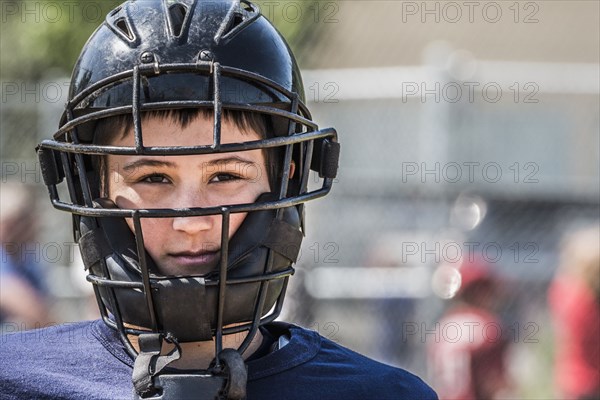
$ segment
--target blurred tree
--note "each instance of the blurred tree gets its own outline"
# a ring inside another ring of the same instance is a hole
[[[54,70],[63,75],[68,75],[83,45],[89,36],[104,19],[104,15],[122,1],[106,0],[99,2],[73,1],[34,1],[21,0],[17,1],[2,1],[1,56],[2,67],[0,78],[7,79],[38,80],[50,70]]]
[[[36,81],[47,75],[51,70],[53,75],[69,75],[73,65],[88,37],[104,19],[108,12],[122,2],[121,0],[86,1],[82,0],[56,1],[4,0],[0,2],[0,17],[2,21],[0,31],[0,79],[14,79]],[[309,43],[319,24],[320,12],[325,6],[325,2],[315,2],[286,0],[274,1],[264,0],[256,2],[263,13],[273,22],[286,38],[295,52],[301,54],[303,44]]]

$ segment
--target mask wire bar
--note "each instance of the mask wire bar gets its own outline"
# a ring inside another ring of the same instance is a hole
[[[220,360],[219,355],[222,349],[223,322],[223,318],[226,288],[227,284],[227,276],[229,241],[230,210],[225,206],[222,210],[221,252],[221,257],[219,269],[219,281],[217,309],[217,320],[215,336],[215,363],[216,368],[220,368]]]
[[[142,280],[143,281],[145,298],[151,322],[153,332],[158,333],[158,329],[155,312],[152,295],[151,285],[149,277],[148,263],[147,262],[142,229],[141,224],[141,219],[139,211],[134,211],[133,218],[137,250],[139,257]]]
[[[286,148],[284,160],[284,170],[281,179],[280,191],[279,196],[279,200],[285,198],[288,188],[289,177],[291,168],[292,157],[293,149],[293,144],[288,144]],[[293,135],[296,129],[296,122],[292,120],[289,120],[288,132],[287,135],[288,137]],[[297,112],[298,102],[298,97],[299,96],[295,95],[292,100],[291,105],[291,112],[293,113]],[[280,208],[277,212],[277,218],[281,220],[282,213]]]
[[[83,197],[84,203],[86,206],[91,207],[93,206],[91,192],[89,185],[89,182],[85,168],[85,164],[84,162],[83,155],[79,153],[75,153],[76,166],[79,178],[81,193]],[[71,136],[72,142],[76,145],[80,143],[79,140],[76,127],[75,126],[71,132]],[[67,112],[68,119],[73,119],[72,111],[69,109]]]
[[[251,325],[250,332],[240,346],[238,351],[242,352],[246,350],[257,331],[259,326],[267,292],[266,287],[269,281],[261,281],[258,293],[258,297],[254,312],[254,318]],[[289,177],[291,167],[293,148],[293,144],[288,144],[286,148],[284,159],[284,170],[280,184],[279,200],[285,198],[287,193]],[[270,274],[274,261],[274,254],[272,249],[268,249],[267,262],[263,274]],[[291,113],[297,112],[298,106],[298,96],[294,94],[291,104]],[[288,136],[294,135],[296,127],[296,121],[290,120],[288,128]],[[276,219],[281,220],[283,216],[283,209],[279,208],[276,212]],[[284,287],[284,292],[287,286],[287,278],[285,278]],[[285,295],[283,291],[279,298],[282,299],[281,295]],[[275,318],[278,314],[273,314]]]
[[[213,125],[214,123],[213,138],[213,148],[218,151],[221,147],[221,122],[222,114],[221,91],[221,84],[220,80],[221,72],[221,65],[218,63],[212,63],[213,68],[214,92],[214,99],[213,103],[214,113],[214,118]]]
[[[132,114],[134,129],[134,133],[136,152],[142,155],[144,146],[143,141],[141,124],[140,105],[140,75],[139,66],[136,65],[133,70],[133,83],[132,106]]]
[[[310,169],[312,161],[312,157],[314,149],[314,141],[308,141],[306,145],[306,150],[303,167],[302,176],[299,192],[300,195],[307,193],[308,189],[308,184],[310,173]]]
[[[120,308],[116,299],[115,288],[111,287],[106,288],[109,296],[108,301],[113,304],[110,304],[114,321],[109,314],[108,308],[101,296],[99,285],[93,282],[91,270],[87,277],[87,280],[93,283],[94,292],[101,316],[102,320],[110,327],[116,330],[129,355],[133,358],[137,357],[137,352],[132,345],[126,334],[127,329],[125,328]],[[106,261],[101,261],[102,274],[106,277],[110,276],[107,268]]]
[[[60,152],[61,161],[63,166],[63,170],[65,171],[65,177],[67,184],[69,195],[70,200],[72,205],[80,205],[77,199],[76,194],[73,175],[70,166],[69,157],[68,153]]]

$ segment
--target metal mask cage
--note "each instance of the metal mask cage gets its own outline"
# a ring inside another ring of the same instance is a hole
[[[330,190],[336,173],[339,150],[336,131],[332,128],[321,130],[310,119],[310,113],[297,94],[289,91],[275,82],[248,71],[222,66],[218,63],[200,61],[195,64],[170,64],[136,65],[132,69],[102,80],[79,93],[67,104],[63,124],[51,140],[45,140],[37,147],[44,179],[48,188],[51,201],[55,208],[72,213],[76,221],[86,217],[96,225],[101,218],[129,218],[133,219],[135,240],[140,266],[140,282],[113,281],[104,264],[104,276],[89,274],[87,279],[93,283],[96,296],[104,321],[118,332],[129,353],[135,358],[136,353],[126,334],[141,334],[149,331],[126,327],[127,321],[123,320],[115,293],[116,289],[143,291],[152,323],[148,328],[155,333],[161,333],[155,314],[155,300],[152,288],[154,277],[149,269],[141,225],[142,218],[164,218],[220,215],[222,219],[221,242],[221,258],[218,269],[218,278],[208,278],[204,284],[218,288],[217,323],[214,333],[216,361],[221,350],[223,335],[244,331],[250,331],[238,349],[241,353],[247,348],[260,325],[274,320],[280,314],[289,277],[294,271],[291,265],[283,271],[272,271],[273,251],[269,249],[268,260],[261,274],[235,279],[228,278],[229,219],[231,214],[275,210],[277,220],[281,219],[285,208],[297,206],[300,211],[304,202],[325,196]],[[254,203],[221,205],[207,208],[124,209],[102,208],[95,202],[88,169],[90,156],[121,155],[196,155],[235,152],[258,149],[279,148],[285,149],[282,166],[283,170],[275,198]],[[142,113],[155,110],[189,109],[204,108],[213,110],[213,145],[145,147],[142,129]],[[212,100],[195,99],[142,102],[140,98],[142,80],[160,74],[201,74],[211,77],[213,96]],[[221,144],[221,124],[224,110],[254,112],[288,121],[287,135],[238,143]],[[78,130],[86,124],[100,119],[127,114],[132,115],[135,147],[92,144],[81,139]],[[260,287],[254,307],[254,315],[251,321],[240,321],[239,325],[224,328],[223,313],[227,292],[230,287],[249,282],[259,283]],[[222,102],[222,84],[223,76],[260,85],[288,100],[285,110],[280,105]],[[131,104],[90,111],[81,107],[112,86],[130,80],[132,87]],[[270,312],[263,316],[267,282],[283,280],[282,290]],[[296,193],[288,193],[288,179],[295,148],[300,158],[299,184]],[[311,169],[318,172],[322,182],[321,186],[309,192],[308,185]],[[66,185],[70,197],[69,201],[60,198],[59,185]],[[108,305],[99,292],[100,288],[110,293]],[[76,239],[82,233],[76,225]]]

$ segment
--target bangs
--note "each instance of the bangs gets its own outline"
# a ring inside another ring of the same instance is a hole
[[[233,111],[225,109],[221,112],[223,120],[233,123],[242,133],[248,134],[254,131],[262,140],[272,135],[272,124],[269,117],[261,114],[244,111]],[[133,116],[129,114],[102,119],[98,121],[94,130],[93,143],[99,145],[110,145],[116,140],[125,138],[129,132],[133,131]],[[141,114],[142,121],[154,118],[161,120],[166,120],[178,125],[180,128],[185,129],[191,122],[200,117],[212,120],[214,116],[212,109],[201,108],[199,109],[180,109],[158,110],[145,112]]]

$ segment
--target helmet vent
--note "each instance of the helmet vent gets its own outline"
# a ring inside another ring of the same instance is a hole
[[[126,22],[125,18],[120,18],[115,21],[115,25],[130,41],[134,41],[134,36]]]
[[[250,12],[256,12],[252,4],[246,1],[242,0],[240,3],[240,7],[245,11]]]
[[[127,9],[121,6],[117,8],[107,15],[106,22],[109,28],[117,35],[123,40],[127,42],[130,46],[134,46],[138,44],[139,39],[136,35],[133,25],[128,13]]]
[[[234,16],[233,22],[231,28],[232,29],[233,29],[243,23],[244,19],[244,17],[243,15],[239,13],[235,13]]]
[[[118,7],[111,11],[108,16],[111,17],[112,17],[117,14],[122,10],[122,6],[118,6]]]
[[[133,24],[130,17],[128,8],[123,6],[119,6],[109,13],[106,17],[106,23],[110,29],[112,31],[130,46],[137,46],[139,43],[139,39],[136,34]]]
[[[181,35],[182,29],[187,13],[187,8],[183,5],[178,3],[172,5],[168,8],[169,22],[171,32],[173,36],[178,37]]]
[[[260,16],[258,9],[251,3],[243,0],[238,3],[233,3],[233,6],[230,10],[222,26],[219,30],[215,38],[216,44],[221,41],[230,39]]]

